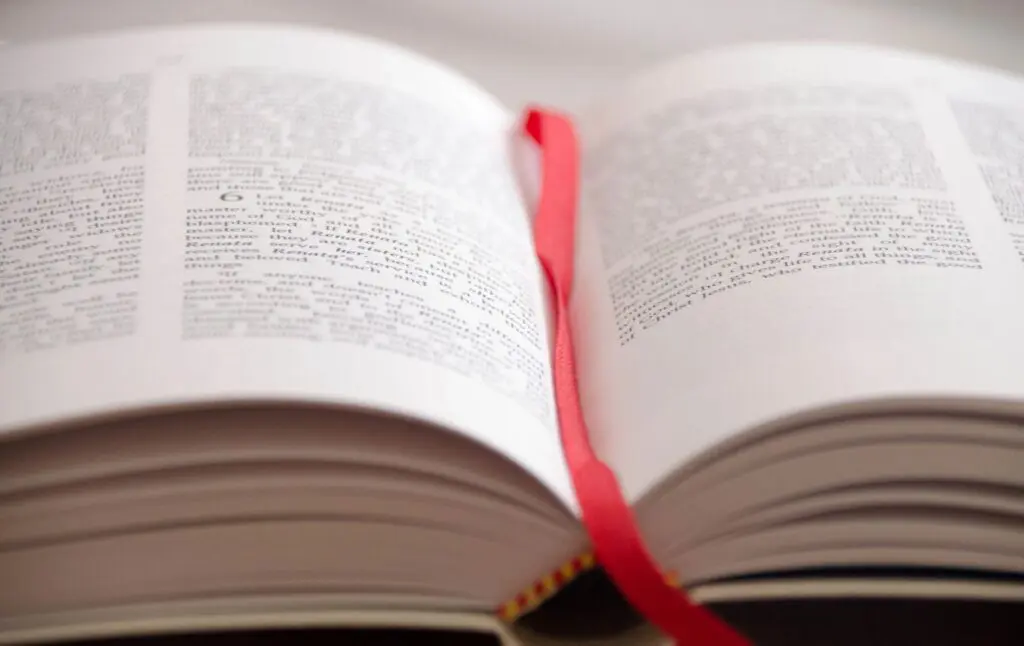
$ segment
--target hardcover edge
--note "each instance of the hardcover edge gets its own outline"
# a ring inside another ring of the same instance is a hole
[[[5,645],[92,639],[103,639],[156,634],[166,635],[221,631],[362,628],[373,629],[450,630],[493,634],[502,646],[526,646],[510,627],[491,615],[477,612],[441,611],[359,610],[290,610],[268,611],[262,608],[225,610],[204,615],[192,612],[138,613],[133,617],[123,611],[97,611],[81,613],[54,614],[28,623],[0,628],[0,644]]]

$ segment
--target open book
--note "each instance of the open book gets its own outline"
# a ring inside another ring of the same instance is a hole
[[[0,56],[0,637],[10,641],[206,626],[373,612],[405,617],[485,616],[589,547],[559,441],[551,372],[551,311],[531,239],[531,201],[537,185],[535,158],[515,133],[519,106],[504,106],[453,71],[386,44],[316,30],[238,26],[151,31],[7,48]],[[825,578],[805,588],[760,574],[891,569],[1020,575],[1024,568],[1024,83],[996,73],[895,52],[822,44],[747,46],[690,57],[649,74],[576,115],[582,142],[577,281],[572,306],[582,404],[596,450],[616,471],[654,556],[701,599],[829,592]],[[1019,587],[992,583],[984,594],[1020,594]],[[898,594],[899,586],[878,579],[873,594]]]

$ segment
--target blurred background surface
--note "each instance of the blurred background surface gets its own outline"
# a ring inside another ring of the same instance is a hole
[[[823,39],[858,41],[909,48],[1024,72],[1024,0],[345,0],[0,0],[0,40],[14,42],[119,28],[216,20],[284,21],[358,32],[393,41],[454,66],[482,84],[513,108],[527,101],[539,101],[575,110],[590,98],[612,88],[616,80],[682,52],[748,40]]]

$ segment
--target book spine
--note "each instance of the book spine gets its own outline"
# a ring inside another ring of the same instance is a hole
[[[571,559],[558,568],[548,573],[536,580],[510,600],[498,607],[496,613],[501,620],[507,623],[512,623],[535,609],[554,596],[579,576],[597,567],[597,561],[593,552],[586,552]],[[674,588],[681,588],[681,583],[677,574],[673,572],[666,572],[666,584]]]
[[[544,575],[518,594],[511,600],[501,605],[497,611],[498,616],[504,621],[511,623],[540,605],[555,595],[579,575],[594,568],[596,564],[596,560],[592,552],[587,552],[571,559],[557,569]]]

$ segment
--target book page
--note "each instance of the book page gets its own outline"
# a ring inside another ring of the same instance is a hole
[[[512,115],[471,83],[428,61],[384,44],[328,32],[255,27],[203,28],[147,32],[17,48],[0,53],[0,276],[0,393],[0,429],[9,432],[68,419],[142,407],[255,399],[340,404],[418,418],[461,432],[522,464],[566,500],[572,499],[559,447],[550,382],[543,283],[533,255],[528,212],[520,198],[510,157]]]
[[[580,117],[584,145],[580,251],[573,315],[579,342],[581,396],[597,449],[619,473],[628,494],[635,499],[688,460],[743,430],[812,408],[894,399],[928,406],[947,398],[1018,401],[1024,389],[1024,287],[1021,168],[1024,87],[1002,76],[944,62],[866,48],[806,44],[751,46],[698,56],[652,73]]]

